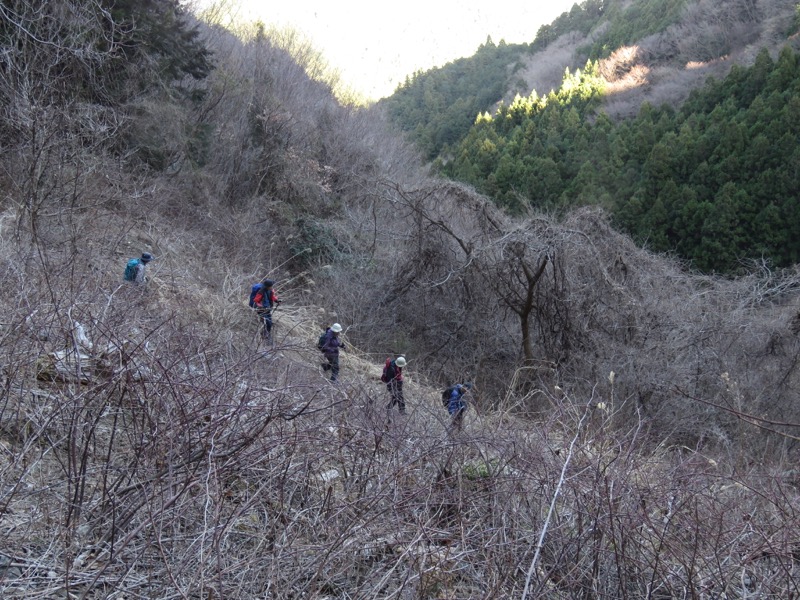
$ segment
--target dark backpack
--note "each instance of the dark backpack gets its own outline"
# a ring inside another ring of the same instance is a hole
[[[136,279],[137,268],[140,262],[141,262],[139,258],[131,258],[127,263],[124,273],[124,281],[135,281]]]
[[[317,346],[317,347],[320,351],[324,351],[324,346],[327,340],[329,330],[326,330],[323,334],[322,333],[318,339]]]
[[[262,285],[260,282],[252,285],[249,300],[249,306],[253,308],[257,308],[262,298],[263,298],[263,294],[259,297],[261,291]]]
[[[391,358],[387,358],[385,363],[381,377],[381,381],[385,383],[389,382],[395,378],[396,374],[395,366],[392,361]]]

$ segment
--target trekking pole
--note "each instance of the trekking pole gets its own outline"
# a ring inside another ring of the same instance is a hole
[[[277,302],[274,307],[270,308],[267,316],[270,323],[270,328],[268,332],[266,329],[266,321],[264,322],[265,332],[265,338],[267,342],[271,347],[275,347],[275,340],[276,322],[274,318],[275,314],[277,311],[279,305]]]
[[[271,310],[270,319],[272,323],[272,330],[269,334],[269,340],[270,345],[275,346],[275,337],[274,333],[276,328],[276,323],[273,317],[277,311],[280,303],[276,303],[275,307]]]

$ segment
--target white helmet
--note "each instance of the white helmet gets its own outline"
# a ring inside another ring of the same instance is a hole
[[[342,327],[339,323],[335,323],[331,326],[331,330],[336,333],[338,333],[342,331]]]
[[[395,360],[395,364],[399,367],[401,367],[401,368],[406,366],[406,361],[404,357],[400,356]]]

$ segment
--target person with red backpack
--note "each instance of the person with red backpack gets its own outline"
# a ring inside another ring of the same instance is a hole
[[[271,340],[271,332],[273,327],[272,312],[282,301],[278,299],[277,295],[273,288],[275,282],[271,279],[267,278],[262,281],[253,285],[251,289],[249,304],[257,313],[263,324],[262,333],[263,338],[269,341]]]
[[[405,414],[405,404],[402,387],[403,387],[403,379],[402,370],[407,364],[406,360],[404,356],[400,356],[395,359],[387,358],[381,375],[381,379],[386,385],[390,395],[390,400],[386,410],[391,410],[397,404],[400,414]]]

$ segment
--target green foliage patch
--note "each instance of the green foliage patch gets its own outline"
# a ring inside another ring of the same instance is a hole
[[[385,107],[394,123],[407,132],[429,159],[436,157],[445,146],[457,143],[469,130],[477,114],[486,110],[501,98],[518,66],[519,59],[526,45],[509,45],[502,41],[496,46],[489,37],[486,43],[480,46],[473,57],[456,60],[442,67],[416,73],[402,84],[391,97],[382,100],[379,104]]]
[[[612,2],[605,2],[604,20],[608,22],[608,27],[591,45],[583,49],[589,57],[595,59],[609,56],[615,49],[629,45],[645,37],[664,31],[671,25],[677,22],[682,11],[687,4],[687,0],[638,0],[630,3]]]
[[[595,109],[603,91],[590,61],[585,71],[566,76],[562,88],[546,97],[519,98],[509,107],[501,106],[494,116],[483,115],[449,157],[437,163],[445,175],[471,184],[514,213],[533,208],[560,211],[576,205],[600,204],[613,214],[616,224],[655,251],[674,251],[693,262],[695,267],[706,272],[735,273],[744,259],[765,259],[778,268],[800,262],[800,241],[794,233],[800,225],[800,179],[797,175],[800,161],[800,61],[796,52],[786,47],[774,61],[764,49],[750,68],[734,67],[724,80],[710,80],[704,88],[694,92],[680,110],[644,105],[635,119],[617,124]]]

